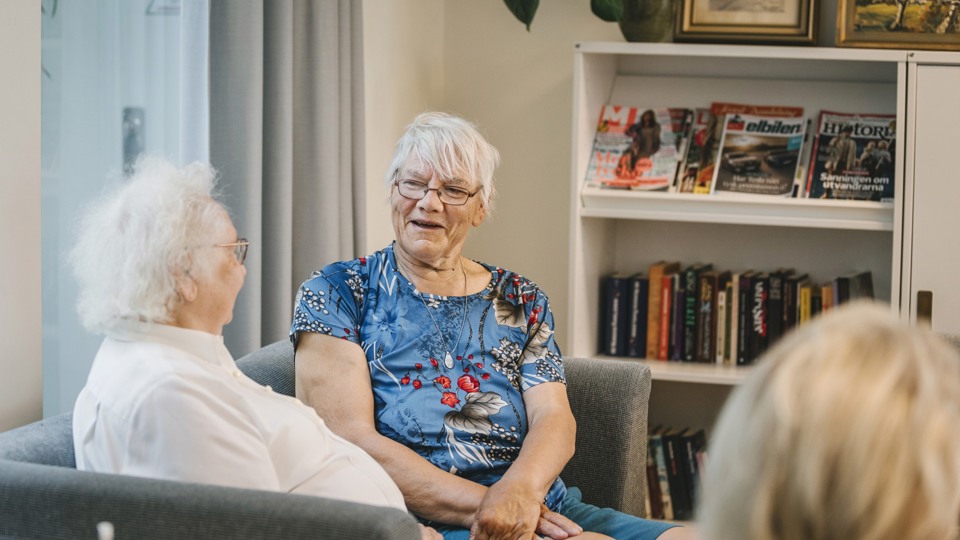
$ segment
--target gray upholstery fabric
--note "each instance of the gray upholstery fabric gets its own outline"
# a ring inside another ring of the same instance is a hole
[[[0,460],[0,537],[60,539],[95,538],[96,524],[103,520],[114,524],[116,536],[121,539],[164,540],[181,538],[200,539],[372,539],[418,540],[419,534],[415,519],[402,511],[313,497],[85,472],[72,469]]]
[[[260,384],[269,386],[276,392],[293,397],[295,389],[294,382],[294,351],[292,343],[286,339],[272,343],[237,360],[237,367],[252,379]]]
[[[118,538],[156,539],[187,538],[219,539],[236,538],[308,538],[358,540],[417,540],[420,536],[414,519],[405,512],[314,497],[76,471],[72,444],[71,417],[68,413],[0,434],[0,537],[58,539],[95,537],[95,523],[104,520],[114,523]],[[641,362],[568,358],[565,362],[571,406],[578,423],[577,452],[561,475],[569,485],[581,488],[586,502],[642,516],[644,510],[647,406],[650,389],[650,369]],[[294,394],[294,366],[292,345],[284,339],[238,360],[238,367],[255,380],[289,396]]]
[[[72,413],[65,413],[60,415],[26,425],[0,434],[0,460],[9,460],[72,468],[76,468],[72,437]]]
[[[633,515],[643,516],[645,512],[646,480],[647,411],[651,385],[650,368],[642,362],[625,360],[566,358],[564,362],[570,403],[577,422],[576,454],[560,475],[567,484],[582,489],[584,501],[598,506],[614,508]]]

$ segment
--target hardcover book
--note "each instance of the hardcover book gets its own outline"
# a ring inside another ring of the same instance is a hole
[[[698,310],[700,298],[700,276],[703,272],[712,269],[712,264],[697,263],[687,267],[683,272],[684,294],[684,299],[682,307],[683,317],[683,354],[682,359],[686,362],[697,362],[697,332]]]
[[[657,359],[659,354],[660,328],[662,293],[662,287],[650,287],[648,291],[647,332],[647,343],[645,355],[646,359]],[[678,262],[659,261],[650,266],[647,273],[650,283],[662,283],[663,274],[677,271],[680,267]]]
[[[895,167],[895,114],[854,114],[829,111],[822,111],[819,116],[806,186],[806,197],[813,198],[874,200],[892,200],[894,193]]]
[[[657,475],[661,496],[661,502],[663,510],[663,518],[669,520],[674,519],[672,498],[670,489],[667,457],[662,438],[662,430],[658,427],[651,431],[648,440],[649,445],[652,450],[657,469]]]
[[[627,342],[625,354],[632,357],[643,357],[646,352],[648,295],[649,282],[646,276],[642,274],[633,274],[628,280],[628,305]]]
[[[675,113],[670,108],[640,108],[606,104],[601,111],[590,160],[586,174],[586,183],[590,185],[613,188],[625,188],[643,190],[668,190],[673,183],[681,157],[680,150],[683,143],[683,121],[675,125],[674,116],[686,117],[686,109],[679,109],[683,113]]]
[[[604,321],[601,336],[601,350],[604,354],[618,356],[624,355],[626,350],[628,325],[627,307],[628,289],[628,278],[620,274],[614,274],[604,278],[604,292],[603,313],[600,320]]]
[[[807,126],[805,118],[787,118],[741,114],[728,114],[725,118],[719,153],[719,166],[714,169],[713,193],[736,193],[790,197],[794,195],[795,176]]]

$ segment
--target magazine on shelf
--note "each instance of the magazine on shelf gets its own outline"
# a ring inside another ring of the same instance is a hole
[[[794,186],[797,166],[801,155],[807,122],[803,117],[784,117],[731,113],[725,115],[723,132],[719,146],[718,165],[714,168],[713,193],[734,193],[790,197],[795,194]]]
[[[707,151],[706,145],[709,141],[708,131],[711,127],[711,111],[707,108],[698,108],[693,111],[691,124],[689,128],[685,148],[684,157],[679,168],[677,176],[677,192],[691,193],[710,194],[709,178],[700,177],[698,182],[698,174]]]
[[[817,125],[806,188],[806,196],[812,198],[853,199],[882,201],[892,199],[894,195],[895,114],[856,114],[827,111],[821,111]]]
[[[707,119],[708,125],[705,131],[702,151],[695,179],[695,192],[702,193],[713,193],[713,182],[716,176],[715,171],[725,122],[726,114],[743,114],[778,117],[793,118],[803,117],[805,110],[801,107],[770,105],[760,105],[725,102],[712,102],[710,109],[710,114]]]
[[[612,105],[605,105],[601,112],[585,180],[588,185],[610,188],[620,188],[642,190],[668,190],[673,183],[679,163],[684,139],[683,134],[689,115],[686,109],[652,108],[643,108]]]

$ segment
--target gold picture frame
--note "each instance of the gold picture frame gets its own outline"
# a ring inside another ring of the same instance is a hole
[[[816,45],[817,7],[818,0],[677,0],[679,4],[675,27],[674,40],[679,41]]]
[[[949,11],[958,8],[948,0],[930,0],[921,3],[904,0],[902,4],[896,0],[890,3],[849,0],[838,0],[837,32],[836,41],[838,46],[854,47],[945,50],[960,50],[960,18]]]

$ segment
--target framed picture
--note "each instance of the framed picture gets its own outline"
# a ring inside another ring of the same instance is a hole
[[[960,5],[949,0],[928,0],[921,2],[905,0],[890,0],[886,2],[867,0],[838,0],[837,46],[948,50],[960,50]]]
[[[813,45],[816,41],[816,7],[818,0],[679,0],[674,37],[676,41],[722,42],[736,43],[772,43]]]

